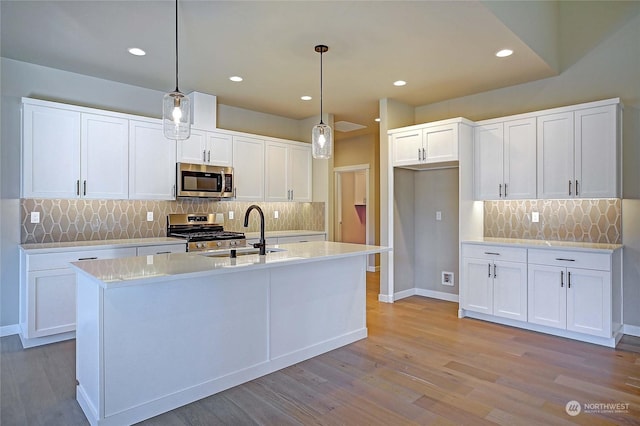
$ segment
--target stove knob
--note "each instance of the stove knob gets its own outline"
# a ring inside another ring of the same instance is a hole
[[[236,241],[230,241],[230,245],[234,246],[238,243]]]
[[[221,242],[217,242],[216,244],[219,248],[222,244]]]
[[[201,243],[196,243],[196,248],[203,248],[203,244]]]

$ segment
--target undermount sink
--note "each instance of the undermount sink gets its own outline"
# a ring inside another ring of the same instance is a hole
[[[239,257],[249,255],[255,255],[259,254],[259,248],[246,247],[248,248],[240,248],[236,249],[236,257]],[[198,254],[209,257],[213,257],[226,258],[231,257],[231,249],[226,251],[204,252]],[[277,248],[272,248],[266,247],[266,254],[286,251],[285,249]]]

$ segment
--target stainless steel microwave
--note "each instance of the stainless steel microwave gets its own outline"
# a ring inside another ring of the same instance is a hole
[[[230,198],[234,196],[233,175],[233,169],[229,167],[184,163],[177,163],[177,174],[176,179],[177,197],[184,197],[217,198]]]

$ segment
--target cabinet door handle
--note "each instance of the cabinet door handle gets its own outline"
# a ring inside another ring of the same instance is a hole
[[[78,258],[78,261],[89,260],[95,260],[99,258],[97,257],[86,257],[84,258]]]
[[[576,259],[560,258],[555,258],[555,260],[560,261],[574,262],[575,260]]]
[[[80,194],[80,180],[77,180],[76,185],[76,192],[79,197]]]
[[[502,184],[499,184],[499,196],[501,199],[502,195]]]
[[[490,279],[491,275],[491,265],[489,262],[488,267],[488,276]]]
[[[233,193],[233,197],[236,198],[237,194],[237,187],[234,187]]]
[[[564,271],[561,271],[561,288],[564,287]]]
[[[507,183],[504,183],[504,196],[506,199],[507,195]]]
[[[568,287],[569,288],[571,288],[571,272],[569,272],[567,273],[568,277],[567,281]]]
[[[499,256],[500,254],[501,253],[493,252],[484,252],[484,254],[489,255],[494,255]]]
[[[575,195],[578,196],[579,194],[579,186],[578,181],[576,178],[575,185]]]
[[[496,266],[494,262],[493,269],[493,277],[496,278],[497,278],[497,264]]]
[[[203,150],[203,163],[206,162],[206,150]]]
[[[208,150],[207,155],[207,162],[210,162],[211,160],[211,152],[212,151]]]
[[[88,181],[84,180],[83,185],[83,195],[86,196],[87,194],[87,182]]]
[[[172,197],[175,197],[176,193],[175,195],[176,188],[175,183],[172,187]]]
[[[422,156],[423,161],[426,161],[426,152],[425,148],[422,148]]]
[[[422,157],[421,150],[422,149],[418,148],[418,160],[421,161],[422,161]]]
[[[572,189],[571,191],[572,182],[573,181],[569,180],[569,196],[572,195]]]
[[[291,199],[293,202],[294,198],[294,191],[295,190],[291,189]]]

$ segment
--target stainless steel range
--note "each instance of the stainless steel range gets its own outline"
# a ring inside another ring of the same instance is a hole
[[[246,239],[244,233],[224,231],[223,225],[216,223],[216,214],[169,214],[167,217],[167,236],[187,239],[187,252],[243,247],[246,247]]]

